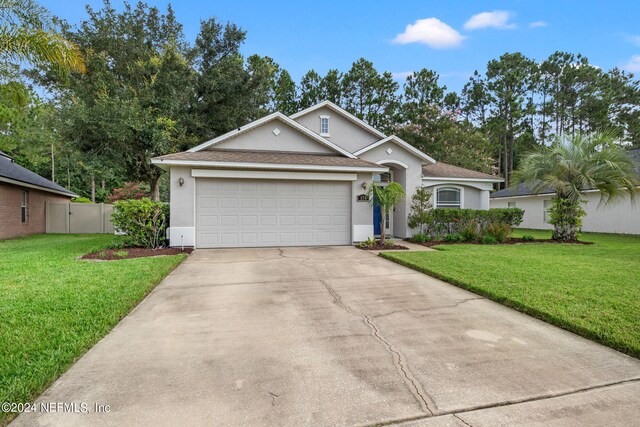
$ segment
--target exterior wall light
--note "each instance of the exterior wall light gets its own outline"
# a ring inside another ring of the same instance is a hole
[[[182,186],[184,185],[184,181],[185,182],[183,177],[180,177],[178,180],[179,186],[183,187]]]

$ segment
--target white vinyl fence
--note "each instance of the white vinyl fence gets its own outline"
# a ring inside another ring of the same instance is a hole
[[[46,233],[78,234],[82,233],[93,234],[114,234],[114,227],[111,221],[111,215],[113,211],[113,205],[109,204],[103,204],[75,203],[71,202],[63,203],[47,202],[46,207]]]

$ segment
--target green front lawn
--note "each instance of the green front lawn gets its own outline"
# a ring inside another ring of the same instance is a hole
[[[25,238],[0,241],[0,402],[29,402],[35,398],[76,360],[106,334],[126,315],[172,270],[184,259],[187,255],[122,260],[105,262],[77,261],[77,257],[93,250],[103,248],[115,238],[110,235],[38,235]],[[0,412],[0,425],[8,422],[10,415]]]
[[[584,233],[580,240],[595,242],[594,245],[543,244],[499,245],[462,245],[437,246],[437,252],[383,253],[382,256],[456,285],[636,357],[640,357],[640,236],[633,236]],[[550,238],[550,231],[517,230],[514,235],[532,234],[537,238]]]

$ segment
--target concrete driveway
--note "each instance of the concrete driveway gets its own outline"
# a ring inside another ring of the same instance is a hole
[[[435,279],[351,247],[198,250],[157,288],[150,296],[43,394],[41,401],[87,403],[91,413],[34,413],[20,415],[15,425],[346,425],[404,424],[419,426],[574,425],[632,425],[640,419],[640,361],[629,357]],[[94,404],[111,405],[108,413],[93,413]]]

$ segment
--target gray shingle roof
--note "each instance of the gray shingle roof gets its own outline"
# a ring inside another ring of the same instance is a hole
[[[0,151],[0,178],[4,178],[38,187],[44,191],[61,193],[70,197],[75,197],[76,194],[53,182],[17,164],[14,160],[4,153]]]
[[[499,198],[519,196],[525,196],[532,195],[536,194],[529,188],[524,184],[520,184],[515,188],[506,188],[495,192],[490,195],[490,198]],[[636,170],[640,175],[640,149],[633,149],[628,151],[628,154],[631,158],[637,165]],[[550,187],[548,190],[537,193],[538,194],[553,194],[553,191]]]
[[[235,150],[210,149],[194,152],[182,152],[155,157],[153,161],[173,160],[219,162],[224,163],[257,163],[266,164],[319,166],[323,166],[371,168],[383,168],[382,166],[359,159],[354,159],[338,155],[331,155],[285,152]]]
[[[444,163],[440,162],[422,167],[423,176],[428,177],[457,178],[501,180],[500,176],[495,176],[467,169]]]

